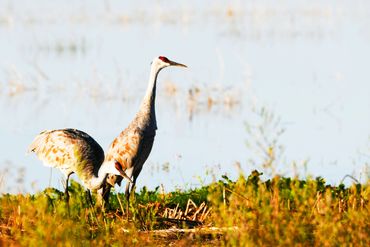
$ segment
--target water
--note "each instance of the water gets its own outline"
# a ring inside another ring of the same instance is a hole
[[[227,2],[221,1],[154,2],[88,1],[37,1],[2,1],[0,5],[0,108],[2,116],[0,120],[0,168],[3,172],[0,178],[2,192],[32,192],[51,186],[61,189],[61,173],[42,166],[34,155],[25,156],[25,151],[35,136],[42,130],[71,127],[83,130],[91,135],[106,149],[110,143],[130,122],[137,110],[146,88],[151,60],[158,55],[164,55],[174,60],[188,65],[190,69],[169,68],[160,73],[157,94],[157,119],[159,128],[153,150],[138,180],[138,186],[155,187],[162,183],[167,190],[190,187],[209,182],[224,173],[235,179],[239,171],[237,162],[245,173],[257,168],[270,175],[271,169],[262,167],[263,156],[258,145],[264,138],[258,135],[258,127],[247,131],[247,126],[263,126],[268,134],[263,149],[267,149],[275,134],[281,129],[286,130],[276,141],[276,172],[285,175],[322,176],[332,183],[338,183],[347,173],[363,181],[369,174],[367,166],[370,154],[370,77],[368,70],[370,51],[370,4],[366,1],[299,1],[251,1],[247,3],[240,1]],[[262,108],[274,115],[275,128],[259,113]]]

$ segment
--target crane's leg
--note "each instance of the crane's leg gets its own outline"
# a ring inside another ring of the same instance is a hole
[[[102,188],[97,191],[97,202],[103,209],[105,208],[109,208],[109,201],[110,191],[112,187],[110,184],[105,183]]]
[[[109,199],[110,193],[112,186],[108,184],[105,184],[103,191],[102,198],[103,196],[103,202],[105,207],[109,207]]]
[[[71,173],[67,175],[65,186],[65,193],[66,199],[65,197],[66,201],[67,205],[69,202],[69,197],[68,186],[69,178],[72,173]]]
[[[125,194],[127,202],[127,210],[126,208],[127,214],[127,219],[128,221],[129,204],[130,195],[134,189],[134,186],[135,188],[137,178],[140,173],[142,169],[142,165],[141,167],[139,167],[135,170],[134,168],[133,173],[131,177],[133,182],[131,184],[131,190],[130,187],[130,183],[129,181],[126,185],[126,189]]]
[[[127,219],[128,221],[129,213],[129,207],[130,191],[130,182],[127,182],[125,190],[125,195],[127,204],[126,205],[126,211]]]
[[[128,221],[129,205],[130,196],[131,194],[134,189],[136,182],[136,178],[138,177],[133,177],[133,183],[131,183],[131,187],[130,189],[130,185],[129,181],[126,185],[126,189],[125,194],[127,202],[126,213],[127,211],[127,219]]]
[[[87,189],[86,192],[86,197],[89,205],[90,204],[93,208],[93,202],[90,190]]]

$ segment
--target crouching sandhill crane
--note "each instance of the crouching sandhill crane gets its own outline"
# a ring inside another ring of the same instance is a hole
[[[66,177],[65,191],[67,203],[69,199],[68,186],[68,181],[71,174],[74,173],[79,177],[84,187],[88,190],[88,194],[90,195],[90,191],[95,191],[100,189],[104,186],[105,180],[108,174],[112,174],[122,176],[131,182],[131,180],[125,173],[126,168],[122,167],[120,163],[115,160],[111,160],[103,163],[104,159],[104,152],[100,145],[89,135],[82,131],[74,129],[61,129],[59,130],[43,131],[36,137],[29,147],[28,152],[35,152],[39,159],[47,166],[59,168]]]
[[[125,195],[127,202],[127,213],[128,211],[129,199],[131,191],[132,191],[136,183],[137,178],[141,171],[143,166],[151,151],[153,144],[157,128],[155,109],[156,86],[158,74],[163,68],[171,66],[187,67],[187,66],[170,60],[163,56],[159,56],[152,61],[149,82],[147,89],[139,110],[133,120],[126,129],[121,132],[118,137],[113,140],[106,154],[105,162],[111,162],[115,160],[121,164],[126,173],[133,181],[126,184]],[[112,186],[116,183],[121,184],[122,178],[116,176],[113,174],[107,178],[107,182]],[[107,183],[108,188],[106,193],[109,193],[110,188]]]

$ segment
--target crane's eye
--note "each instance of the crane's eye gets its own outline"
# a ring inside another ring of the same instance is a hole
[[[164,62],[167,63],[169,63],[169,59],[163,56],[159,56],[159,59]]]

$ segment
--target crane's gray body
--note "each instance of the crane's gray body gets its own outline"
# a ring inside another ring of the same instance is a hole
[[[186,66],[169,60],[165,57],[161,56],[153,60],[150,75],[149,82],[146,93],[142,102],[139,110],[134,119],[125,130],[121,132],[119,136],[113,141],[108,150],[105,161],[117,160],[124,167],[127,175],[132,178],[131,192],[142,169],[142,168],[152,149],[154,140],[156,134],[157,126],[155,110],[156,85],[158,73],[164,68],[170,66],[175,66],[186,67]],[[105,188],[103,194],[109,194],[110,186],[114,186],[115,183],[121,184],[122,178],[110,174],[107,179],[107,183]],[[130,183],[127,183],[126,188],[126,199],[129,200],[130,190]]]
[[[153,87],[149,90],[142,103],[139,111],[136,115],[134,119],[125,130],[123,130],[120,134],[111,144],[107,152],[105,160],[108,161],[117,160],[126,170],[126,174],[133,179],[131,190],[135,186],[137,178],[141,172],[142,168],[152,149],[157,129],[157,125],[155,111],[155,93],[156,87],[154,82]],[[107,181],[112,187],[116,183],[120,185],[122,180],[122,177],[114,175],[109,175]],[[126,196],[129,196],[129,182],[126,187]],[[107,189],[109,192],[109,185]]]

